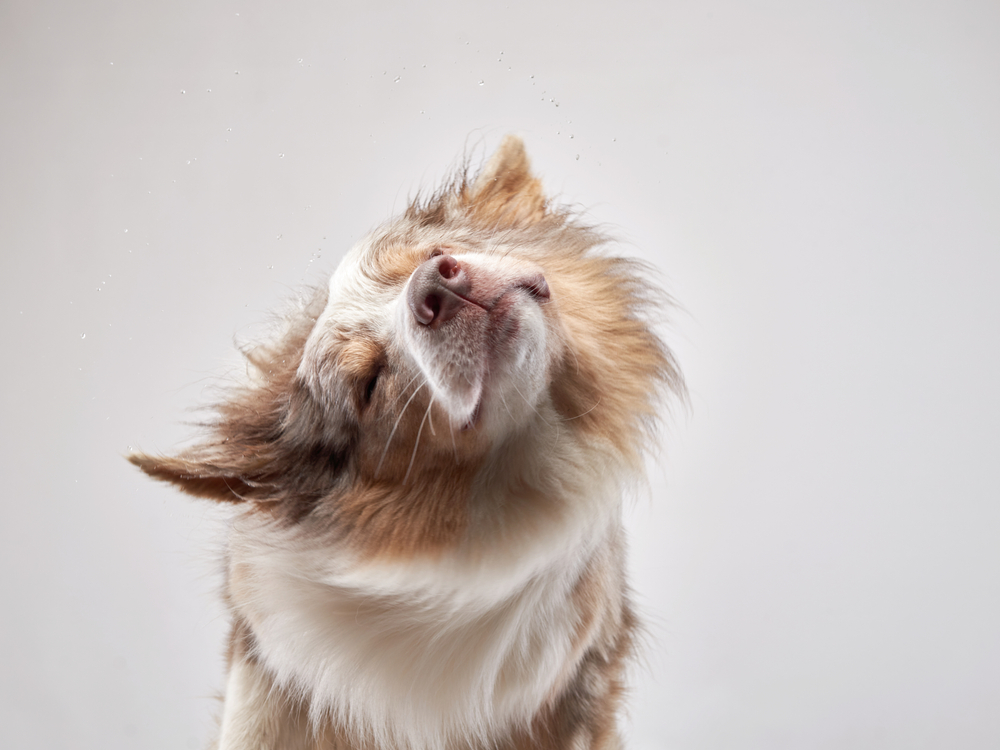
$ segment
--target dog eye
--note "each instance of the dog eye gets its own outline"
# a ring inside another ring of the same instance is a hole
[[[364,394],[364,402],[366,405],[370,403],[374,395],[380,377],[382,373],[382,369],[380,366],[368,380],[365,385]]]

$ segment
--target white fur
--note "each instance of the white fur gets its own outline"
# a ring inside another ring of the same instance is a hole
[[[247,516],[234,525],[230,541],[230,592],[235,611],[251,625],[260,651],[258,655],[286,691],[309,699],[313,721],[334,717],[359,736],[375,738],[377,746],[443,750],[474,736],[485,742],[513,726],[526,726],[538,709],[564,685],[568,665],[574,664],[573,639],[580,622],[568,593],[590,557],[619,528],[614,509],[617,489],[600,472],[578,467],[580,484],[565,490],[578,493],[551,518],[542,520],[533,531],[511,528],[493,544],[484,544],[496,530],[486,531],[447,558],[406,563],[360,563],[334,552],[320,539],[305,539],[293,529],[278,538],[273,527]],[[509,518],[498,521],[516,528],[523,519]],[[499,497],[481,497],[485,503],[499,503]]]

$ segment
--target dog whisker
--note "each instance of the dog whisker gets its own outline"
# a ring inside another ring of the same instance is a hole
[[[544,417],[541,412],[537,407],[537,405],[533,403],[527,398],[524,395],[516,385],[512,383],[511,385],[515,391],[536,415],[546,424],[550,424]]]
[[[419,384],[405,404],[399,414],[387,439],[378,463],[375,470],[374,475],[377,478],[393,438],[406,411],[412,401],[426,383],[426,379],[423,383]]]
[[[417,379],[422,377],[422,373],[418,370],[414,375],[400,390],[394,398],[387,409],[387,413],[391,414],[396,405],[409,388]]]
[[[419,445],[425,421],[430,413],[432,402],[428,407],[421,421],[414,444],[413,450],[411,454],[410,461],[405,475],[403,481],[403,486],[407,483]]]
[[[432,435],[436,436],[436,432],[433,423],[431,412],[431,408],[433,405],[435,397],[433,393],[432,393],[430,401],[427,412],[428,422],[430,426],[431,432]]]
[[[599,397],[598,400],[591,408],[572,417],[567,417],[562,420],[566,422],[578,419],[594,411],[599,406],[602,400]]]

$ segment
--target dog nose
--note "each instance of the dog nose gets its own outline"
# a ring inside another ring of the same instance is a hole
[[[467,301],[465,298],[472,287],[469,278],[459,261],[452,256],[446,254],[436,256],[422,263],[412,274],[407,294],[407,302],[414,317],[420,324],[435,327],[453,318]]]

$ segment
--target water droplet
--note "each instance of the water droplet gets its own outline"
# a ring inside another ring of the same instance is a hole
[[[575,137],[576,136],[571,134],[569,137],[571,138],[569,139],[574,139]]]
[[[480,80],[478,83],[479,86],[484,86],[484,80]]]
[[[300,64],[304,63],[303,62],[303,58],[298,58],[297,61]]]
[[[86,337],[86,333],[82,333],[81,335],[81,339],[85,339]]]
[[[181,90],[180,93],[185,94],[186,94],[186,90]]]

